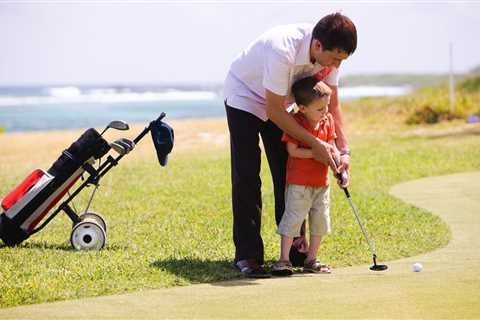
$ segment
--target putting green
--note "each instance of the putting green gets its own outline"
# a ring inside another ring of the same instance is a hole
[[[388,262],[389,270],[384,272],[371,272],[367,265],[337,269],[330,275],[300,275],[288,278],[257,280],[244,280],[144,291],[129,294],[25,306],[0,310],[0,319],[14,319],[123,318],[285,318],[426,318],[431,319],[480,318],[480,171],[422,179],[397,185],[391,191],[392,195],[416,206],[424,208],[438,215],[448,223],[452,231],[452,240],[446,247],[424,255]],[[424,271],[417,273],[412,272],[412,264],[417,261],[423,263]]]

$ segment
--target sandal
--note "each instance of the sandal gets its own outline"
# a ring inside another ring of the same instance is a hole
[[[271,272],[272,275],[277,276],[291,276],[293,273],[293,269],[292,265],[289,261],[279,260],[279,261],[275,263],[272,267]]]
[[[313,260],[311,261],[305,261],[304,264],[303,268],[303,272],[314,273],[325,273],[330,274],[331,272],[331,267],[325,264],[320,263],[318,260]]]

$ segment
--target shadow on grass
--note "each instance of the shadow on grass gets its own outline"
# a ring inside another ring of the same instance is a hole
[[[246,278],[237,271],[234,268],[231,260],[204,260],[188,258],[181,259],[168,259],[155,261],[149,266],[168,272],[186,280],[191,283],[209,283],[210,285],[226,287],[252,285],[256,285],[255,280],[257,279]]]
[[[70,251],[73,252],[77,252],[78,251],[73,249],[70,243],[51,243],[44,241],[28,241],[21,244],[17,246],[9,247],[4,244],[0,244],[0,250],[4,248],[9,248],[30,249],[54,250]],[[108,245],[101,251],[113,251],[124,250],[129,249],[125,246],[121,246],[113,244],[114,245]]]

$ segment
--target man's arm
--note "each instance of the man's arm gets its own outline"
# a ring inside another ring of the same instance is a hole
[[[338,150],[342,153],[348,150],[348,142],[344,130],[344,126],[342,113],[338,96],[338,86],[329,86],[332,90],[329,107],[329,111],[332,115],[334,119],[335,125],[335,130],[337,137],[335,142]],[[350,155],[342,155],[340,159],[340,166],[339,168],[341,171],[349,169],[349,165]]]
[[[284,107],[285,97],[276,94],[266,89],[266,109],[268,118],[275,123],[278,127],[291,136],[305,143],[312,148],[312,152],[315,159],[327,165],[333,166],[334,164],[333,160],[331,156],[332,146],[325,142],[319,141],[295,121],[292,116],[287,113]]]
[[[343,118],[339,100],[338,97],[338,86],[329,86],[332,90],[329,107],[329,112],[333,115],[335,124],[335,132],[337,136],[336,141],[337,148],[341,151],[347,148],[348,144],[343,128]]]

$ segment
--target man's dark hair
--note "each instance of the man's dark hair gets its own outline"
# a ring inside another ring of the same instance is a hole
[[[331,90],[325,85],[323,86],[323,90],[321,86],[318,90],[314,89],[314,88],[319,81],[313,76],[308,76],[310,77],[303,78],[295,82],[292,86],[291,90],[294,96],[296,104],[299,105],[307,106],[314,101],[314,100],[331,93]]]
[[[316,25],[313,30],[313,38],[320,41],[324,50],[339,49],[345,51],[349,56],[355,51],[357,44],[357,32],[354,23],[347,17],[339,13],[333,13],[322,18]]]

